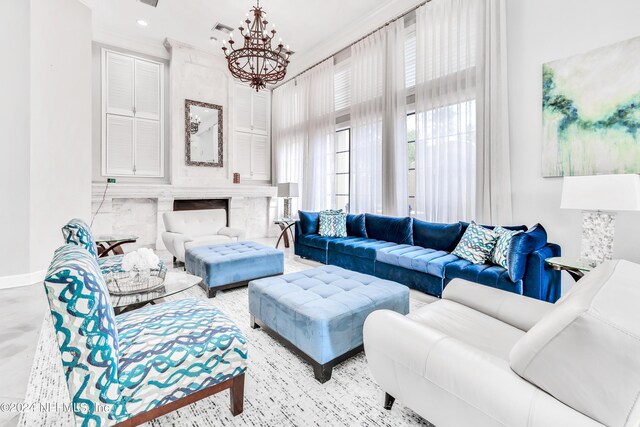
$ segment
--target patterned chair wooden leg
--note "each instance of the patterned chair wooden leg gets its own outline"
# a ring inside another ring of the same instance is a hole
[[[243,412],[244,390],[244,386],[245,374],[244,374],[238,376],[233,379],[232,385],[230,389],[231,411],[235,417]]]

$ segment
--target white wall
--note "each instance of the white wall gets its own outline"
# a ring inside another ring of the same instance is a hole
[[[640,35],[640,3],[636,0],[612,0],[606,1],[584,0],[507,0],[508,35],[509,101],[514,222],[532,225],[537,222],[542,223],[549,233],[550,240],[562,246],[564,256],[578,257],[580,248],[581,212],[559,210],[563,178],[542,178],[541,169],[542,116],[541,105],[542,64]],[[618,217],[614,257],[640,262],[640,251],[637,244],[640,238],[640,213],[620,213]]]
[[[0,210],[0,224],[3,224],[3,236],[0,242],[0,277],[25,273],[29,268],[29,106],[30,87],[29,82],[30,5],[28,1],[20,0],[2,0],[0,4],[0,38],[3,42],[3,59],[0,69],[0,199],[2,206]]]

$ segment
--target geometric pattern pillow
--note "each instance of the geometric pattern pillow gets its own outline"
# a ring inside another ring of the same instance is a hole
[[[319,235],[325,237],[347,237],[347,230],[346,226],[347,214],[342,212],[341,210],[327,210],[319,212]]]
[[[98,259],[98,250],[90,228],[83,220],[75,218],[69,221],[62,229],[63,236],[65,244],[72,243],[82,247],[97,259]]]
[[[465,259],[475,264],[484,264],[490,257],[491,253],[495,246],[499,236],[496,232],[478,225],[473,221],[468,227],[460,241],[452,253],[460,258]]]
[[[522,231],[517,231],[509,230],[499,226],[497,226],[494,230],[499,236],[495,246],[492,252],[491,251],[490,261],[495,264],[501,266],[506,269],[508,269],[508,256],[510,247],[513,237],[517,234],[521,233]]]

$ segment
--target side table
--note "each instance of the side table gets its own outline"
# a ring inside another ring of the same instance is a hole
[[[98,255],[100,258],[109,256],[110,251],[115,255],[121,255],[124,253],[121,247],[121,245],[129,243],[134,243],[138,240],[138,236],[132,235],[119,235],[101,235],[96,237],[95,241],[98,248]]]
[[[284,240],[284,244],[285,248],[290,248],[290,242],[294,242],[295,239],[294,234],[291,229],[295,224],[295,220],[289,219],[284,219],[280,220],[274,221],[274,224],[278,225],[281,229],[281,233],[276,244],[276,250],[279,245],[281,240]]]
[[[587,262],[577,259],[568,258],[564,257],[553,257],[545,260],[546,264],[548,264],[553,270],[560,271],[566,271],[570,274],[573,279],[577,281],[583,277],[587,273],[591,271],[594,267]]]

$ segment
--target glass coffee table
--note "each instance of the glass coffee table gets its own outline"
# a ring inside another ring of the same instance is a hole
[[[580,280],[584,275],[592,270],[594,266],[583,260],[564,257],[554,257],[544,260],[553,270],[562,271],[566,271],[576,281]]]
[[[197,285],[203,281],[200,277],[184,273],[176,272],[167,272],[162,286],[151,291],[125,295],[110,295],[113,308],[116,315],[128,312],[142,307],[148,304],[155,304],[158,300],[187,290]]]

